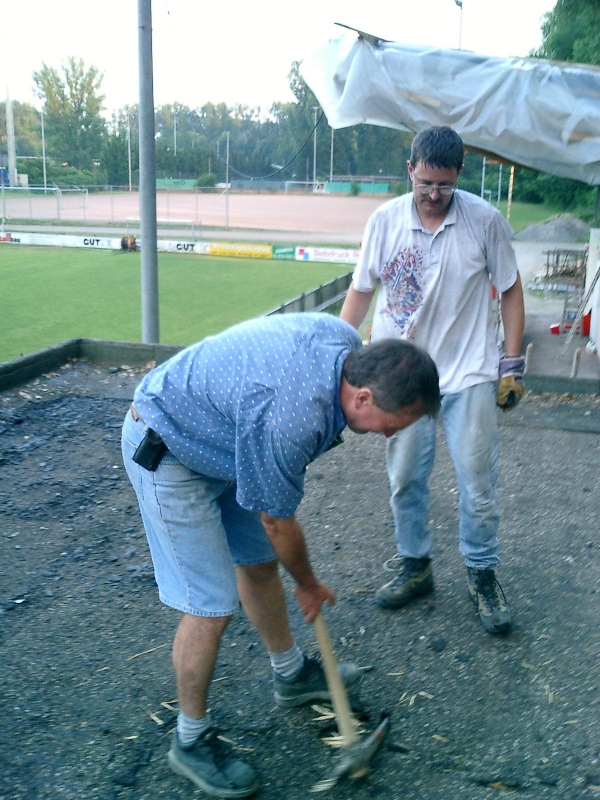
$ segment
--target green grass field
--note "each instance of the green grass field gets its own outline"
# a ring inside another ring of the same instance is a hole
[[[517,202],[512,201],[511,210],[511,216],[509,221],[512,228],[515,233],[519,232],[530,225],[538,223],[558,214],[564,213],[561,209],[552,207],[545,205]],[[500,209],[505,218],[506,216],[507,201],[501,201]]]
[[[47,247],[0,245],[0,363],[68,339],[82,337],[135,342],[141,341],[140,254]],[[226,258],[159,253],[160,337],[162,344],[186,345],[238,322],[261,314],[348,271],[344,265],[271,260]]]
[[[68,339],[82,337],[136,342],[141,340],[140,279],[140,253],[0,245],[0,363]],[[189,344],[239,321],[259,315],[347,271],[343,265],[254,259],[233,259],[162,253],[159,257],[160,337],[163,343],[178,345]],[[514,232],[561,212],[548,206],[513,202],[510,222]],[[500,208],[506,214],[506,202]]]

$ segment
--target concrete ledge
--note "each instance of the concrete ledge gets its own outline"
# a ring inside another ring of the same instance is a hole
[[[596,395],[600,394],[600,379],[577,377],[573,378],[547,375],[537,375],[525,374],[524,378],[526,389],[538,392],[549,392],[563,394],[592,394]]]
[[[25,383],[47,372],[58,369],[71,358],[76,358],[79,354],[79,340],[74,339],[21,357],[13,361],[0,363],[0,391],[12,388]]]
[[[163,362],[184,348],[180,346],[119,342],[91,339],[79,339],[80,349],[79,357],[99,364],[115,366],[126,364],[133,366],[142,366],[153,360],[158,364]]]
[[[19,358],[13,361],[0,363],[0,391],[4,391],[24,384],[48,372],[57,370],[70,359],[82,358],[93,363],[109,366],[119,366],[126,363],[131,366],[142,366],[151,361],[161,363],[184,348],[169,345],[116,342],[83,338],[70,340]]]
[[[80,358],[95,364],[107,366],[120,366],[124,364],[140,367],[153,360],[158,364],[163,362],[180,351],[183,347],[157,344],[143,344],[81,338],[70,340],[19,358],[13,361],[0,364],[0,391],[8,390],[24,384],[48,372],[57,370],[70,359]],[[559,376],[532,374],[527,373],[525,377],[526,388],[531,391],[560,393],[600,395],[600,378],[572,378]]]

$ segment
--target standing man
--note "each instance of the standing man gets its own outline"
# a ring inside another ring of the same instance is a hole
[[[511,620],[510,608],[495,575],[499,548],[497,533],[499,518],[495,486],[498,468],[498,435],[496,404],[505,410],[517,404],[523,392],[524,358],[520,355],[524,322],[523,291],[511,242],[512,232],[500,213],[481,198],[456,188],[463,166],[464,150],[461,138],[446,126],[423,130],[413,141],[408,168],[414,191],[382,205],[368,221],[358,265],[340,316],[357,329],[364,319],[377,285],[381,284],[373,317],[372,341],[387,337],[411,340],[430,353],[440,373],[441,417],[455,468],[460,494],[459,548],[466,561],[468,591],[486,631],[496,634],[508,630]],[[396,609],[435,590],[430,560],[431,538],[428,527],[429,481],[435,454],[436,419],[425,418],[387,441],[387,464],[397,545],[401,560],[399,574],[375,593],[378,605]],[[490,283],[499,291],[506,353],[499,359]]]
[[[175,636],[173,654],[180,711],[169,757],[170,767],[216,797],[246,797],[258,789],[257,775],[249,765],[234,757],[218,737],[207,709],[207,696],[221,638],[239,603],[258,631],[270,655],[277,704],[289,707],[330,698],[320,661],[306,657],[291,636],[279,561],[296,581],[295,596],[307,623],[313,621],[323,602],[334,603],[334,591],[314,576],[303,535],[294,514],[302,498],[306,465],[336,444],[345,425],[359,433],[374,431],[390,436],[425,414],[436,414],[439,408],[438,372],[431,358],[410,343],[385,340],[364,348],[354,328],[328,314],[275,315],[250,321],[187,348],[148,374],[137,389],[123,428],[122,445],[125,466],[137,496],[151,552],[161,601],[183,613]],[[348,692],[356,689],[362,676],[355,665],[345,664],[339,668]]]

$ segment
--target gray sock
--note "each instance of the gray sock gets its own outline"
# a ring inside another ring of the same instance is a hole
[[[194,743],[199,737],[203,733],[211,726],[211,717],[209,712],[202,718],[198,719],[191,717],[180,711],[177,720],[177,737],[181,746],[186,747]]]
[[[271,665],[275,673],[280,676],[286,678],[292,677],[298,673],[304,664],[304,655],[295,642],[289,650],[279,653],[270,652],[269,654]]]

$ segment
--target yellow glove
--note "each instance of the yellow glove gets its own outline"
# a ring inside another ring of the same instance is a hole
[[[497,389],[497,405],[505,411],[507,411],[516,406],[520,400],[525,390],[523,379],[525,360],[523,356],[513,357],[504,356],[500,359],[499,368],[499,377]]]

